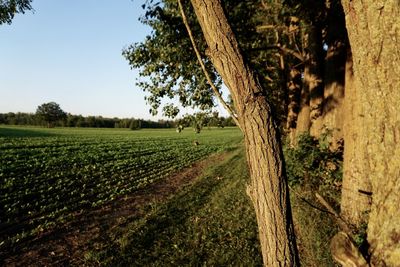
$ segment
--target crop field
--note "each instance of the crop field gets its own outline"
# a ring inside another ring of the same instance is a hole
[[[34,237],[58,224],[73,220],[74,214],[83,212],[87,209],[98,207],[115,199],[123,197],[185,167],[213,153],[232,150],[241,143],[242,137],[238,129],[232,128],[204,130],[198,135],[191,129],[186,129],[181,133],[176,133],[174,129],[162,130],[141,130],[137,131],[106,129],[55,129],[8,127],[0,126],[0,251],[15,244]],[[193,144],[197,141],[198,145]]]

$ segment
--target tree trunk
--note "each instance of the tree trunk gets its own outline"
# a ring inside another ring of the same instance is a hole
[[[290,145],[293,147],[296,143],[296,132],[297,122],[299,111],[300,98],[301,90],[301,75],[300,71],[293,67],[288,74],[289,77],[287,85],[288,91],[288,100],[287,115],[286,128],[289,139]]]
[[[297,142],[300,135],[305,134],[309,134],[310,129],[311,125],[310,110],[309,87],[305,85],[303,81],[300,98],[300,109],[299,113],[297,117],[296,130],[296,136],[294,141],[294,145],[297,145]],[[306,66],[304,70],[305,74],[308,71]]]
[[[325,78],[324,99],[322,121],[323,129],[331,131],[331,149],[335,150],[339,148],[343,139],[343,126],[344,118],[343,103],[345,91],[345,86],[344,82],[345,76],[345,71],[344,71],[346,59],[346,45],[341,42],[337,42],[328,48],[325,67]]]
[[[303,46],[305,50],[304,74],[303,85],[301,93],[300,110],[297,120],[296,137],[296,143],[299,136],[305,133],[308,133],[318,138],[321,132],[322,126],[323,89],[322,66],[322,61],[321,53],[322,49],[321,32],[319,28],[308,23],[303,39]]]
[[[379,1],[371,0],[358,1],[344,0],[342,1],[346,16],[346,24],[353,55],[355,85],[360,93],[359,95],[361,107],[364,112],[363,116],[359,118],[361,127],[360,133],[366,142],[362,145],[366,152],[363,159],[366,164],[365,172],[369,177],[372,187],[372,203],[368,226],[368,239],[372,255],[372,262],[377,266],[400,266],[400,174],[400,85],[400,5],[398,0]]]
[[[353,68],[353,62],[350,49],[349,47],[346,65],[346,76],[345,80],[346,96],[344,100],[344,112],[345,116],[343,128],[345,145],[344,150],[343,175],[341,207],[341,215],[345,220],[357,228],[368,221],[368,215],[371,205],[371,186],[368,175],[368,167],[364,160],[366,151],[364,145],[366,141],[365,136],[361,134],[360,130],[362,127],[360,118],[364,116],[361,105],[355,105],[360,98],[360,90],[354,85]]]
[[[209,48],[207,53],[233,97],[241,128],[244,133],[248,163],[250,171],[251,180],[248,191],[255,208],[259,230],[259,234],[264,264],[268,266],[295,266],[299,264],[293,228],[286,175],[283,162],[282,150],[276,126],[274,122],[270,106],[267,101],[260,84],[244,61],[233,33],[228,23],[219,0],[191,0],[193,6]]]
[[[371,192],[371,185],[369,180],[365,158],[365,145],[367,141],[361,133],[362,123],[361,119],[364,115],[362,108],[359,88],[354,85],[353,68],[353,64],[350,47],[348,53],[346,65],[345,86],[346,96],[344,100],[344,115],[345,115],[343,128],[345,145],[344,150],[343,175],[341,202],[341,215],[347,222],[358,228],[368,221],[368,215],[371,204],[371,197],[369,192]]]
[[[308,87],[309,97],[310,117],[311,123],[310,134],[315,137],[319,137],[322,131],[322,113],[324,93],[324,86],[322,74],[323,72],[322,43],[321,29],[315,25],[309,25],[305,37],[305,42],[304,46],[306,51],[305,56],[304,85]]]
[[[327,24],[325,36],[325,41],[328,47],[325,58],[324,89],[323,120],[323,128],[333,132],[331,132],[331,149],[335,150],[342,147],[343,141],[343,137],[344,109],[343,105],[345,92],[345,81],[346,61],[348,44],[348,40],[343,9],[339,1],[334,0],[327,9]]]

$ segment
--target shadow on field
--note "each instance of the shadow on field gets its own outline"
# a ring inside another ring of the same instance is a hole
[[[196,163],[192,166],[130,195],[116,200],[100,208],[73,214],[74,218],[71,222],[64,225],[59,225],[53,229],[43,232],[36,238],[14,247],[5,252],[0,252],[0,266],[65,266],[100,265],[91,255],[92,251],[99,251],[111,249],[116,240],[122,233],[127,226],[138,221],[151,211],[153,207],[165,201],[186,186],[190,185],[204,170],[209,165],[223,159],[224,155],[215,155]],[[172,218],[161,218],[161,221],[149,221],[149,228],[157,228],[179,222],[183,211],[178,210],[171,213]],[[150,232],[143,236],[144,247],[153,239]]]
[[[0,137],[43,137],[54,136],[55,134],[50,133],[43,130],[43,131],[38,129],[20,128],[6,128],[0,127]]]
[[[156,207],[144,218],[128,226],[126,234],[118,240],[117,245],[97,254],[93,254],[92,260],[107,266],[262,266],[255,215],[244,189],[244,180],[248,175],[243,153],[238,153],[236,151],[223,160],[217,161],[191,186],[181,191],[164,203]]]

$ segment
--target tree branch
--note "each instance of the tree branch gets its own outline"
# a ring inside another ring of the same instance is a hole
[[[338,224],[342,231],[336,234],[331,240],[330,248],[333,258],[344,266],[354,266],[365,267],[369,265],[359,249],[354,245],[354,235],[351,228],[347,223],[330,205],[322,196],[317,193],[314,194],[318,200],[335,218]]]
[[[182,17],[184,23],[191,41],[192,45],[197,57],[199,63],[205,75],[207,80],[216,96],[220,102],[232,117],[232,118],[235,122],[237,126],[241,127],[239,123],[237,115],[235,114],[231,108],[225,101],[222,97],[221,93],[218,90],[212,81],[206,68],[203,62],[200,54],[198,50],[191,30],[182,6],[181,0],[178,0],[178,3],[179,7]]]
[[[318,201],[334,216],[339,226],[344,232],[350,236],[354,235],[352,233],[351,227],[345,221],[331,206],[320,194],[316,193],[315,194],[315,195]]]
[[[257,26],[256,29],[257,32],[261,32],[271,30],[278,30],[276,29],[284,30],[284,31],[288,29],[288,27],[287,26],[277,25],[259,25],[261,26]]]
[[[272,45],[267,47],[266,49],[277,49],[283,52],[291,55],[302,61],[304,61],[305,60],[302,54],[296,51],[286,47],[287,46],[282,46],[278,44],[279,45]]]

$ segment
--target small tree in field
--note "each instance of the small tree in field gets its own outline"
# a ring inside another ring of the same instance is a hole
[[[66,119],[67,115],[60,107],[58,103],[52,102],[48,102],[50,103],[45,103],[39,106],[38,107],[36,111],[36,115],[44,121],[46,122],[48,127],[54,127],[56,122],[57,122],[61,120]]]

